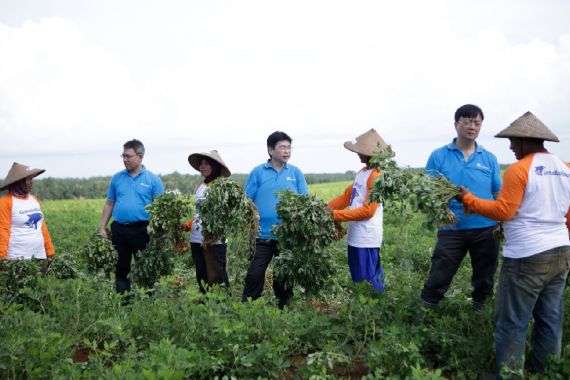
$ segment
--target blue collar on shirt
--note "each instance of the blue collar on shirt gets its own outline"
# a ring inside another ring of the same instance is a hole
[[[447,147],[450,150],[459,150],[456,145],[457,138],[454,138],[451,143],[448,144]],[[478,144],[479,143],[475,142],[475,153],[481,153],[485,150],[483,146]]]
[[[134,179],[135,179],[145,172],[146,172],[146,168],[143,164],[141,168],[141,169],[138,174],[134,177],[131,176],[127,169],[122,170],[121,173],[126,175]]]
[[[272,169],[276,171],[277,171],[273,165],[271,163],[271,159],[268,159],[266,163],[264,164],[264,168],[267,169]],[[289,163],[285,162],[282,168],[288,168],[288,164]]]

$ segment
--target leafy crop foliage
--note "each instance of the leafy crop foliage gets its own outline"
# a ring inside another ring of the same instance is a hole
[[[160,277],[171,274],[172,270],[171,257],[177,253],[181,253],[187,250],[185,237],[180,227],[183,221],[187,220],[192,211],[191,199],[177,192],[172,191],[155,198],[147,208],[149,215],[148,231],[151,239],[145,250],[136,254],[130,275],[136,284],[141,287],[148,288],[153,287]]]
[[[89,273],[93,274],[102,273],[109,278],[115,271],[118,255],[117,251],[114,248],[110,240],[102,236],[98,232],[94,232],[91,237],[88,243],[84,248],[82,252],[86,263],[86,268]]]
[[[180,227],[183,222],[189,219],[192,213],[192,203],[189,197],[183,195],[179,192],[175,191],[168,191],[154,199],[152,203],[145,208],[149,214],[149,220],[148,231],[151,238],[160,238],[162,244],[169,250],[173,250],[179,253],[182,253],[187,250],[186,243],[186,239],[183,231]]]
[[[381,151],[371,159],[371,165],[381,172],[375,182],[369,198],[369,202],[382,202],[387,207],[399,207],[403,213],[408,205],[414,211],[425,213],[427,217],[427,225],[436,228],[447,225],[452,225],[456,223],[455,215],[451,211],[448,206],[449,201],[459,194],[459,189],[443,176],[431,176],[417,170],[409,168],[400,168],[393,159],[394,154],[390,146]]]
[[[204,245],[209,245],[220,239],[223,240],[231,236],[245,235],[251,238],[256,237],[258,230],[258,216],[256,208],[252,201],[246,196],[241,186],[229,178],[219,178],[208,184],[207,196],[203,203],[201,203],[199,211],[202,221],[202,226],[204,238]]]
[[[286,313],[276,307],[273,293],[268,285],[260,299],[250,303],[241,303],[241,282],[232,281],[232,295],[221,289],[214,289],[205,296],[199,293],[194,274],[184,265],[184,257],[171,254],[172,274],[159,278],[153,294],[135,288],[132,302],[125,306],[114,290],[112,279],[84,274],[86,269],[80,252],[97,226],[104,200],[90,201],[44,201],[44,208],[57,254],[78,258],[79,277],[65,280],[37,274],[40,269],[31,268],[35,279],[18,287],[18,299],[6,292],[6,261],[0,261],[0,377],[4,379],[195,379],[207,378],[270,379],[477,379],[482,372],[493,372],[495,367],[493,340],[493,299],[480,314],[471,310],[471,267],[468,259],[463,262],[438,310],[426,312],[422,325],[413,324],[420,291],[428,273],[436,234],[425,229],[426,215],[409,211],[404,216],[392,208],[385,208],[382,261],[386,275],[384,293],[380,296],[364,284],[353,284],[348,271],[345,239],[333,242],[329,247],[336,270],[332,276],[336,283],[313,297],[296,297]],[[542,376],[525,373],[528,379],[569,379],[570,372],[570,318],[565,318],[561,358],[550,362]],[[247,256],[247,247],[229,257],[228,271],[243,280],[248,263],[235,258]],[[310,186],[311,193],[336,195],[348,184],[330,184],[322,193]],[[565,309],[570,309],[570,290],[569,286],[564,293]],[[231,238],[227,248],[240,249]]]
[[[336,234],[336,230],[333,220],[326,210],[326,204],[314,195],[304,196],[288,190],[279,194],[279,202],[276,209],[282,223],[273,227],[273,232],[276,236],[280,247],[280,254],[276,259],[274,273],[279,278],[283,278],[289,287],[300,286],[309,296],[318,293],[334,273],[334,260],[328,248]]]

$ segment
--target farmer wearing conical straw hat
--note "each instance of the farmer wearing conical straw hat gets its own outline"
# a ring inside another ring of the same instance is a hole
[[[510,147],[518,161],[511,165],[504,173],[504,185],[496,201],[481,199],[464,188],[458,197],[472,212],[504,222],[506,244],[503,249],[503,262],[500,275],[495,314],[496,327],[494,332],[498,371],[504,366],[521,374],[524,368],[525,344],[530,318],[534,318],[530,367],[535,372],[543,372],[548,355],[560,356],[563,320],[563,294],[570,266],[570,166],[544,148],[544,141],[559,142],[558,138],[532,113],[527,112],[495,136],[510,139]]]
[[[46,170],[33,168],[14,162],[6,177],[0,186],[0,190],[8,189],[8,193],[0,198],[0,259],[44,259],[53,256],[55,252],[38,198],[31,194],[33,178],[43,173]]]
[[[471,281],[472,287],[472,304],[475,311],[483,308],[486,300],[493,294],[494,278],[498,262],[499,240],[492,234],[497,222],[476,214],[466,215],[463,211],[463,207],[456,199],[449,202],[449,209],[455,214],[457,221],[455,225],[440,227],[437,236],[437,241],[432,255],[430,272],[421,292],[420,300],[422,305],[434,309],[444,297],[464,257],[469,253],[473,270]],[[455,185],[469,187],[481,198],[492,200],[499,192],[501,185],[500,169],[496,157],[476,142],[483,123],[484,115],[480,107],[467,103],[457,109],[454,116],[454,124],[456,135],[452,142],[432,152],[426,165],[426,173],[434,176],[443,175]]]
[[[345,189],[343,193],[328,203],[329,210],[335,222],[348,222],[348,262],[352,279],[355,283],[363,281],[369,282],[377,291],[384,291],[384,275],[380,255],[383,233],[383,204],[376,202],[368,203],[369,194],[374,185],[375,179],[379,176],[379,172],[369,164],[372,157],[380,151],[389,147],[375,130],[372,129],[356,138],[356,142],[348,141],[343,144],[345,148],[356,153],[365,167],[358,172],[353,183]]]
[[[227,262],[226,252],[227,246],[226,242],[218,241],[208,247],[203,246],[204,238],[202,231],[200,212],[200,205],[205,201],[207,194],[208,184],[220,177],[229,177],[231,172],[216,149],[209,152],[192,153],[188,156],[188,163],[204,177],[204,182],[199,185],[195,192],[196,212],[192,219],[183,225],[185,231],[190,231],[190,236],[189,238],[192,256],[195,266],[196,277],[200,291],[205,294],[208,288],[214,284],[222,284],[229,289],[229,279],[226,268]]]

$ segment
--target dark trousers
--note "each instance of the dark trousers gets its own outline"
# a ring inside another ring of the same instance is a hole
[[[242,299],[243,302],[246,302],[248,298],[255,299],[259,298],[262,294],[265,278],[266,270],[272,258],[279,255],[279,250],[277,240],[263,240],[257,239],[255,246],[255,251],[252,256],[246,277],[245,282]],[[293,290],[290,288],[286,288],[283,280],[280,281],[274,277],[273,280],[273,287],[274,293],[278,300],[280,309],[289,304],[293,297]]]
[[[206,293],[208,288],[214,284],[222,284],[228,289],[230,285],[226,268],[227,266],[227,255],[226,257],[227,248],[227,244],[216,244],[209,247],[204,247],[199,243],[191,243],[191,249],[192,257],[195,265],[196,277],[201,292]]]
[[[449,231],[439,231],[436,245],[432,257],[432,263],[428,278],[421,292],[421,299],[431,304],[437,304],[442,300],[451,283],[451,282],[467,252],[470,254],[473,271],[471,280],[472,286],[472,299],[475,304],[482,304],[493,292],[494,278],[498,262],[499,242],[493,235],[494,226],[489,228]]]
[[[132,258],[137,252],[145,249],[150,239],[147,230],[148,222],[139,222],[131,224],[120,224],[114,221],[111,225],[112,238],[112,242],[118,253],[118,259],[116,267],[116,273],[115,284],[117,292],[122,293],[131,290],[131,285],[128,276],[131,270],[131,262]]]

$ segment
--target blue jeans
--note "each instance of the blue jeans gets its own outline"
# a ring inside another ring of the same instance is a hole
[[[531,337],[531,345],[532,351],[530,361],[531,372],[543,372],[548,355],[560,356],[561,348],[563,317],[563,293],[570,266],[570,246],[562,246],[528,257],[520,259],[504,258],[500,275],[495,311],[496,326],[494,335],[497,360],[497,369],[499,373],[502,366],[508,367],[510,373],[522,374],[524,370],[525,343],[530,319],[534,317],[534,325]]]

